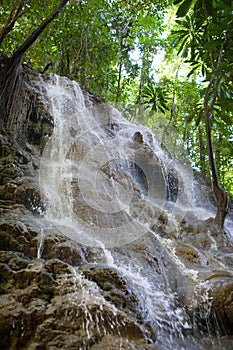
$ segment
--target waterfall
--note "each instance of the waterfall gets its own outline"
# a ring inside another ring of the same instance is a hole
[[[184,188],[186,175],[179,179],[173,168],[172,172],[169,161],[165,162],[165,154],[154,139],[149,129],[141,126],[140,131],[144,140],[142,145],[133,139],[139,127],[123,119],[120,113],[112,107],[103,104],[86,107],[81,89],[77,83],[54,75],[50,82],[42,82],[51,103],[51,113],[54,118],[54,133],[47,143],[42,158],[40,170],[40,183],[47,199],[47,206],[46,215],[54,223],[61,228],[62,232],[81,243],[94,246],[100,242],[109,247],[119,246],[133,241],[144,234],[147,230],[161,214],[172,196],[176,197],[172,204],[172,211],[178,215],[169,216],[170,220],[167,226],[168,230],[173,229],[177,216],[180,220],[191,204],[190,198],[184,196]],[[146,209],[150,207],[153,211],[153,217]],[[191,188],[189,175],[189,182],[187,189]]]
[[[53,75],[46,79],[41,76],[41,86],[47,97],[50,107],[49,112],[54,120],[54,130],[43,151],[40,169],[40,185],[46,201],[46,209],[45,218],[54,225],[60,233],[85,246],[98,248],[103,251],[106,265],[122,275],[138,299],[142,317],[141,324],[149,324],[150,329],[154,329],[156,334],[156,347],[161,350],[172,349],[220,349],[219,342],[212,339],[211,332],[203,334],[196,322],[190,315],[199,297],[198,290],[205,290],[203,303],[205,307],[202,318],[208,317],[212,299],[208,297],[209,287],[199,277],[199,270],[195,267],[187,266],[177,254],[177,248],[183,248],[175,242],[180,236],[179,225],[185,216],[193,218],[190,212],[195,210],[193,195],[193,174],[191,169],[168,157],[147,127],[130,123],[114,108],[104,103],[93,103],[85,98],[79,84],[68,79]],[[87,316],[85,325],[88,333],[92,319],[83,297],[82,304]],[[141,242],[146,245],[147,259],[151,259],[147,266],[137,245]],[[198,259],[205,264],[205,257],[201,250],[194,249]],[[43,246],[44,232],[41,232],[38,253],[39,259]],[[75,269],[73,278],[83,281]],[[97,317],[101,317],[99,309]],[[192,299],[197,294],[197,300]],[[185,308],[182,303],[187,303]]]

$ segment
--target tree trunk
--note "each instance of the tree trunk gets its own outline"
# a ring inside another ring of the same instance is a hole
[[[219,176],[221,180],[221,153],[220,148],[219,148],[222,142],[222,134],[220,133],[217,138],[216,142],[215,151],[215,161],[217,169],[219,169]]]
[[[199,147],[200,171],[203,176],[206,176],[205,157],[205,149],[203,137],[203,129],[201,121],[198,125],[198,133]]]
[[[121,60],[119,64],[119,69],[118,73],[117,86],[116,97],[115,102],[118,103],[120,99],[121,93],[121,84],[122,70],[123,66],[122,57]]]
[[[1,125],[2,129],[9,132],[13,132],[17,127],[17,120],[18,104],[20,100],[20,96],[22,96],[22,80],[20,72],[21,72],[21,60],[15,60],[11,58],[5,58],[5,57],[1,59],[0,68],[0,111]]]
[[[208,106],[209,95],[209,91],[211,82],[209,83],[209,90],[207,86],[205,97],[204,105],[205,123],[207,141],[207,145],[209,160],[209,166],[210,172],[213,191],[216,201],[217,208],[217,212],[215,217],[215,221],[216,225],[223,229],[224,227],[224,223],[228,210],[228,195],[226,191],[220,187],[216,168],[215,164],[213,148],[212,139],[211,134],[210,121],[212,114],[212,108]]]
[[[118,103],[120,99],[121,93],[121,82],[122,76],[123,62],[123,58],[122,54],[123,48],[123,39],[122,35],[120,39],[119,54],[119,68],[118,73],[117,84],[116,97],[115,102]]]
[[[222,189],[219,183],[215,160],[214,157],[214,153],[212,140],[211,133],[210,121],[212,117],[212,112],[214,108],[215,103],[217,94],[217,89],[215,88],[211,96],[211,90],[215,83],[218,73],[220,69],[220,65],[222,60],[223,46],[220,50],[215,71],[212,75],[209,83],[205,91],[204,100],[204,107],[205,127],[206,131],[207,145],[209,161],[209,166],[210,172],[213,191],[216,201],[217,208],[217,212],[214,220],[216,225],[223,229],[226,216],[228,212],[228,195],[226,191]]]
[[[140,105],[142,102],[142,94],[145,84],[149,82],[149,71],[151,66],[150,55],[149,49],[144,45],[143,49],[142,62],[141,72],[140,76],[139,89],[137,100],[137,103]]]

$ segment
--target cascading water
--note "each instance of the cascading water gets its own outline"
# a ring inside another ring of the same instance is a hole
[[[191,310],[196,301],[187,300],[191,305],[182,306],[180,295],[196,295],[199,285],[205,290],[205,285],[198,280],[198,270],[184,264],[177,254],[177,246],[175,241],[180,235],[179,224],[188,212],[193,209],[192,171],[173,162],[160,147],[148,128],[132,124],[124,119],[117,110],[105,104],[91,104],[87,107],[83,94],[78,84],[67,79],[53,75],[45,81],[41,77],[41,83],[50,103],[50,112],[54,119],[54,131],[44,150],[40,170],[40,185],[46,199],[46,217],[63,234],[84,245],[97,248],[103,251],[107,266],[115,270],[124,277],[138,299],[142,317],[141,324],[149,324],[151,329],[155,330],[157,349],[210,349],[222,349],[218,340],[213,340],[211,335],[205,334],[204,339],[202,332],[190,316]],[[136,248],[137,242],[143,242],[154,260],[147,266]],[[85,297],[80,302],[86,314],[85,328],[91,327],[88,323],[97,322],[101,311],[94,322],[85,304]],[[208,284],[206,290],[205,308],[207,317],[209,311]],[[42,231],[38,251],[38,258],[42,249],[44,234]],[[197,250],[197,257],[205,260],[205,256]],[[81,281],[80,275],[75,271],[74,275]]]

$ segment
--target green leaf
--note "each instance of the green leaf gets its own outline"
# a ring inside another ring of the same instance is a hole
[[[229,114],[225,114],[223,113],[219,115],[222,120],[228,125],[231,126],[233,122],[232,119]]]
[[[191,6],[192,2],[192,0],[185,0],[180,6],[177,11],[177,14],[176,12],[177,17],[184,17],[188,12]]]
[[[176,5],[182,2],[184,0],[174,0],[173,4]]]
[[[202,65],[201,70],[203,77],[205,74],[205,67],[203,63]]]
[[[198,66],[195,66],[188,74],[187,76],[188,78],[197,70]]]
[[[174,0],[173,3],[173,5],[177,5],[183,1],[184,0]]]

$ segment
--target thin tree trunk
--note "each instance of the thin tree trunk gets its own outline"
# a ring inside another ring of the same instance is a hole
[[[198,133],[199,147],[200,165],[200,171],[203,176],[207,175],[206,174],[205,163],[205,150],[203,136],[203,130],[201,121],[198,125]]]
[[[137,99],[137,113],[140,117],[140,118],[141,121],[144,125],[146,116],[144,112],[143,99],[143,90],[145,85],[149,83],[149,72],[151,65],[149,48],[144,45],[143,50],[142,59],[142,63],[140,75],[139,87]]]
[[[121,35],[120,42],[120,55],[119,60],[120,58],[119,67],[117,83],[117,86],[116,97],[115,101],[116,103],[119,102],[120,97],[121,93],[121,81],[122,77],[123,61],[122,53],[123,49],[123,39]]]
[[[116,100],[115,101],[116,103],[119,102],[120,97],[121,93],[121,82],[122,70],[123,66],[122,57],[119,65],[118,79],[117,82]]]
[[[150,65],[149,60],[149,53],[148,48],[144,45],[143,49],[142,62],[141,72],[140,76],[139,89],[137,100],[137,103],[140,105],[142,101],[142,95],[143,89],[148,79]]]
[[[215,149],[215,160],[217,169],[219,169],[219,176],[221,179],[221,173],[220,169],[221,165],[221,153],[220,148],[219,148],[222,142],[222,136],[221,132],[218,136]]]
[[[219,183],[214,157],[214,153],[211,134],[210,120],[212,116],[212,112],[216,98],[216,93],[213,94],[211,103],[209,106],[210,90],[214,83],[216,78],[216,74],[213,74],[208,86],[205,91],[204,104],[205,127],[206,131],[207,145],[209,161],[209,166],[210,172],[213,191],[216,200],[217,208],[217,212],[215,218],[215,222],[220,228],[224,228],[225,217],[226,217],[228,210],[228,195],[226,191],[222,189]],[[218,66],[220,65],[221,59],[221,53],[220,51]]]

